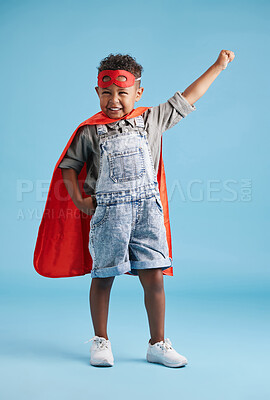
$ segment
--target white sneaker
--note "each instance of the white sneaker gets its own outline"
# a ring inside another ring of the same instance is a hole
[[[87,343],[93,340],[92,347],[91,345],[90,352],[90,364],[94,366],[113,366],[114,364],[114,360],[111,348],[111,344],[109,340],[108,340],[103,337],[95,336],[94,337],[83,343]]]
[[[188,362],[186,358],[175,351],[172,346],[170,339],[166,338],[165,341],[161,341],[154,344],[153,345],[149,342],[148,346],[147,355],[146,357],[148,362],[157,363],[163,364],[168,367],[178,367],[185,366]]]

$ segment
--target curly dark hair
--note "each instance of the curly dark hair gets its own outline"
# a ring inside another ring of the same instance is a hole
[[[128,54],[112,54],[112,53],[100,61],[100,63],[99,67],[97,67],[99,73],[104,70],[110,69],[113,70],[121,69],[130,72],[137,78],[141,77],[142,71],[143,71],[143,67],[139,64],[137,63],[135,58]]]

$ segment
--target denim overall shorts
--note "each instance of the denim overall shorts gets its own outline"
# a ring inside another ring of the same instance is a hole
[[[133,275],[138,275],[137,269],[146,269],[159,268],[163,270],[170,267],[172,263],[169,253],[164,222],[164,214],[159,192],[157,178],[147,137],[142,116],[135,118],[135,128],[127,127],[123,120],[121,132],[112,133],[108,134],[107,125],[96,125],[100,148],[100,166],[95,193],[97,204],[95,211],[90,221],[89,250],[93,261],[91,277],[109,277],[123,274],[129,272]]]

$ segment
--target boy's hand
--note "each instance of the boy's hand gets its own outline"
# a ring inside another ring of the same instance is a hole
[[[96,204],[96,199],[97,198],[89,196],[91,197],[86,197],[81,199],[80,201],[76,206],[83,212],[88,215],[93,215],[95,211],[97,203]]]
[[[232,60],[236,57],[235,56],[233,51],[226,50],[222,50],[219,55],[218,58],[214,64],[215,65],[222,69],[222,70],[226,69],[227,66],[229,62],[234,61]]]
[[[232,61],[235,57],[234,52],[227,50],[222,50],[214,64],[210,66],[207,71],[203,74],[194,82],[187,88],[185,90],[181,95],[192,105],[207,91],[209,87],[221,72],[222,70],[226,69],[228,63]]]

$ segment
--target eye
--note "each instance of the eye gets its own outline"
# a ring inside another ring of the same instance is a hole
[[[129,94],[126,92],[118,92],[121,94]]]
[[[122,81],[127,81],[127,77],[122,75],[119,75],[116,79],[121,82],[121,81],[124,82]]]

